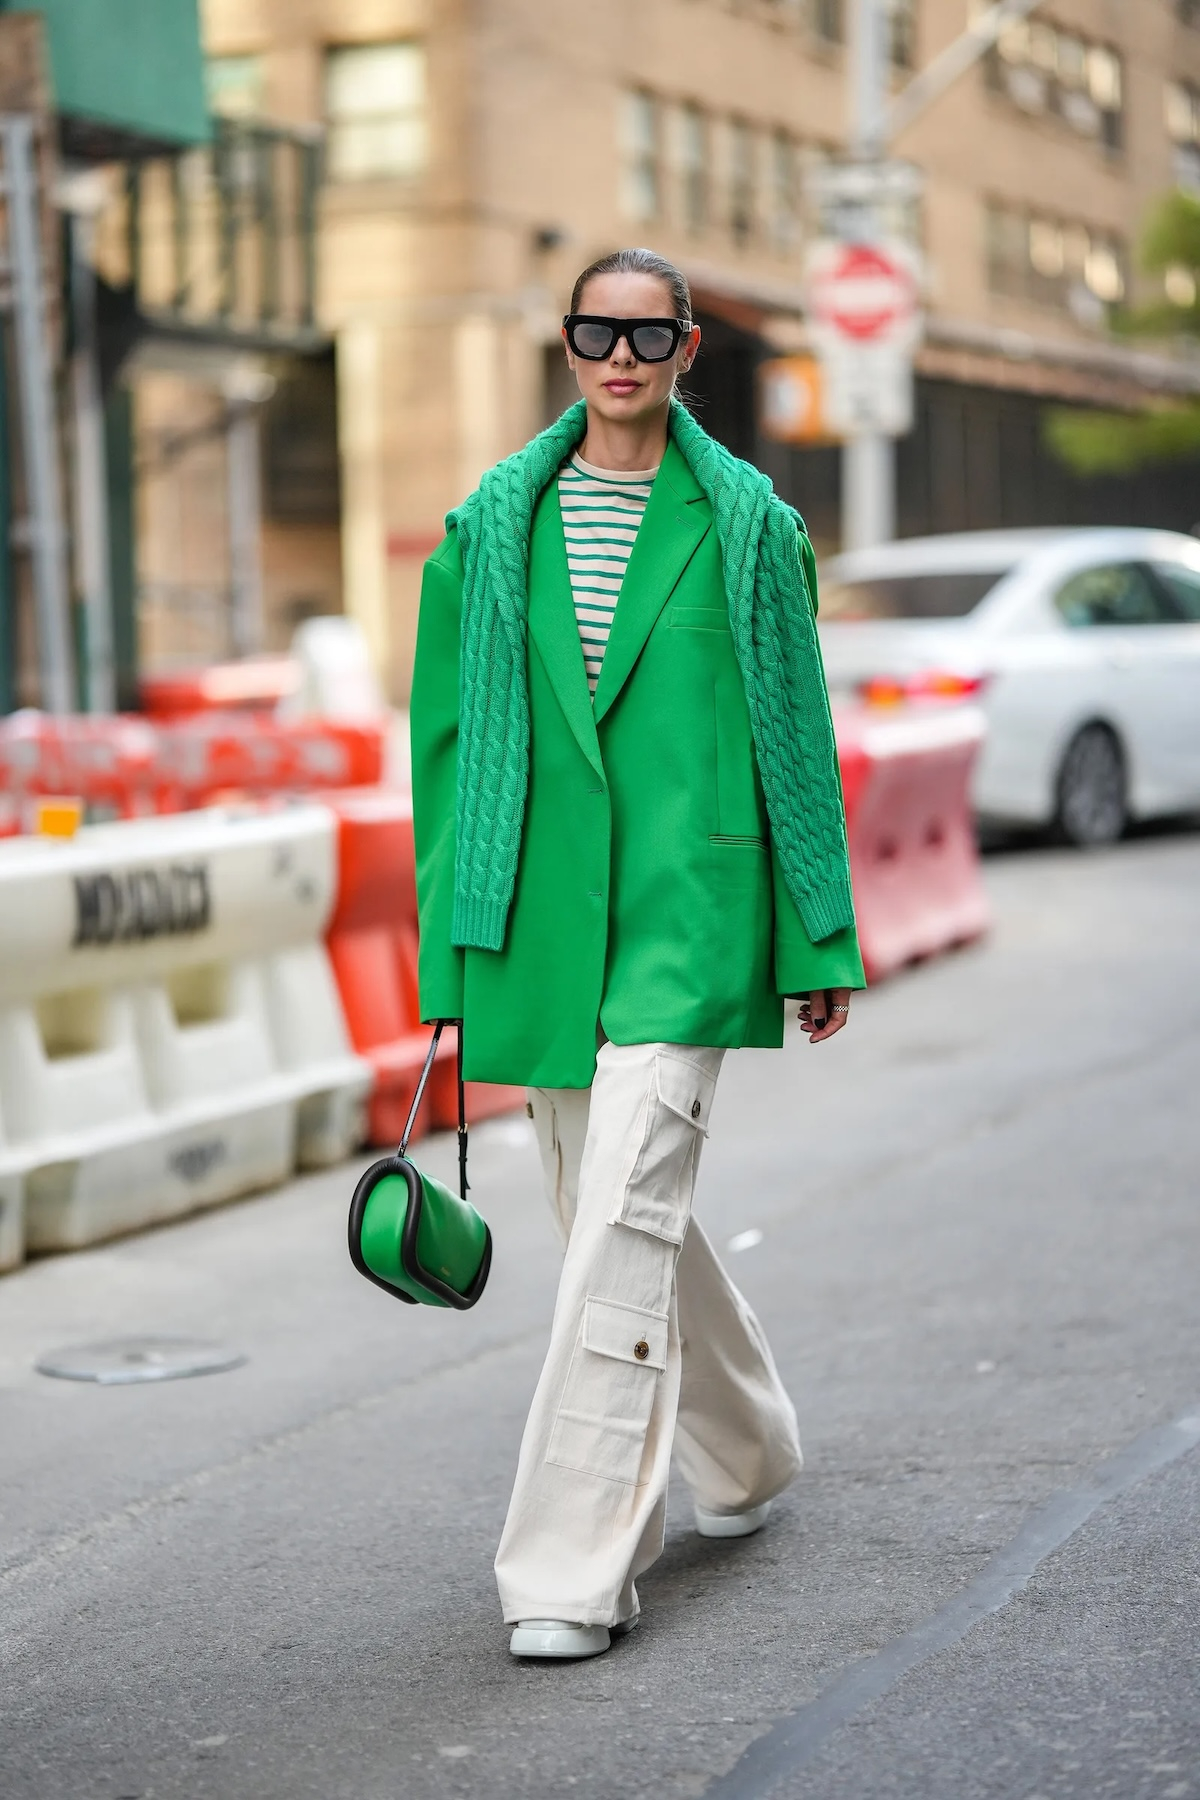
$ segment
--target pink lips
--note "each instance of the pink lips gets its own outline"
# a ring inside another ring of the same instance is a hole
[[[637,390],[640,384],[634,381],[611,381],[603,384],[608,392],[618,396],[625,396]]]

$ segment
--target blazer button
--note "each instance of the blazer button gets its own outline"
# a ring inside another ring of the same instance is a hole
[[[693,1103],[691,1110],[691,1116],[693,1120],[698,1120],[701,1114],[701,1102],[698,1097]]]
[[[649,1356],[650,1350],[648,1343],[644,1338],[634,1345],[634,1355],[639,1361],[643,1361]]]

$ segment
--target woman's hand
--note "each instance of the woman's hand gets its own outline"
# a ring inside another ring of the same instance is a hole
[[[847,1022],[852,990],[846,987],[827,990],[815,990],[804,996],[798,1015],[802,1029],[812,1044],[820,1043],[838,1033]]]

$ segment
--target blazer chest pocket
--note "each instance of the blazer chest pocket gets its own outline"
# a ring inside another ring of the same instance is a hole
[[[675,606],[667,614],[667,624],[671,628],[729,633],[729,622],[727,609]]]

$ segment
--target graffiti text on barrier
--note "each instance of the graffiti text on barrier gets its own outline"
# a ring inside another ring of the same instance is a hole
[[[204,863],[175,864],[165,869],[146,869],[75,876],[76,926],[73,947],[100,946],[141,941],[169,935],[192,934],[206,929],[211,921],[211,904],[208,868]]]

